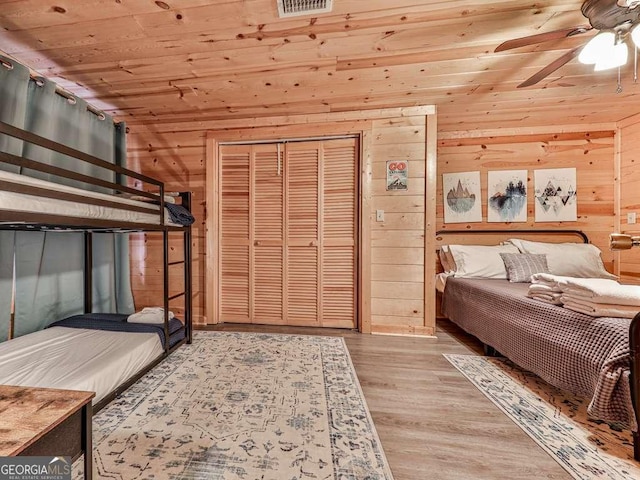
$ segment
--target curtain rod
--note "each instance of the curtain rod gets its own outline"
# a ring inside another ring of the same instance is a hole
[[[75,104],[77,103],[77,97],[72,93],[55,83],[55,92],[59,95],[67,99],[70,103]],[[30,78],[39,86],[45,85],[44,84],[41,79],[45,77],[26,65],[24,66],[29,69]],[[107,116],[103,111],[87,103],[87,110],[97,116],[101,120],[106,120]],[[10,70],[14,69],[14,65],[8,60],[4,60],[0,58],[0,65]],[[23,65],[12,57],[1,51],[0,54],[7,56],[12,60]]]

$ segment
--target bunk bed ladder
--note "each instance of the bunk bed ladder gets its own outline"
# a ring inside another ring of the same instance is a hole
[[[188,344],[192,343],[192,262],[192,227],[190,225],[185,227],[183,234],[184,250],[184,279],[185,301],[185,334]],[[191,211],[191,192],[181,192],[182,204],[187,210]]]
[[[169,230],[163,230],[164,280],[164,300],[165,322],[165,351],[168,352],[170,348],[168,320],[169,302],[184,295],[184,324],[186,343],[192,344],[192,267],[191,263],[192,249],[191,241],[192,237],[191,226],[185,226],[183,233],[183,260],[169,262]],[[184,291],[169,296],[169,267],[183,264],[184,280]],[[180,192],[182,206],[191,211],[191,192]]]

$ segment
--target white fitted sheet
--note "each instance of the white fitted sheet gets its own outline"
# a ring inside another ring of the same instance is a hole
[[[97,403],[118,386],[140,371],[164,352],[159,337],[156,333],[117,332],[61,327],[53,327],[26,335],[0,344],[0,384],[11,385],[55,388],[96,392],[93,403]]]
[[[27,176],[0,170],[0,180],[62,192],[111,201],[123,204],[123,209],[82,203],[0,190],[0,209],[5,210],[29,213],[40,213],[98,220],[109,220],[121,222],[140,223],[155,225],[160,224],[160,218],[157,212],[160,207],[156,205],[131,199],[94,192],[42,180]],[[135,206],[150,207],[156,211],[148,213],[126,210],[127,206]],[[165,208],[165,224],[172,226],[182,226],[170,221],[168,214]]]

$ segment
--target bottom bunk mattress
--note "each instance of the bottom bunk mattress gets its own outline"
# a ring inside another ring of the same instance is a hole
[[[162,345],[165,345],[165,338],[164,321],[161,323],[137,323],[128,321],[129,314],[107,313],[90,313],[88,314],[81,314],[66,318],[50,324],[47,328],[57,326],[73,328],[94,329],[99,330],[138,333],[154,333],[158,335]],[[179,319],[175,317],[168,321],[169,343],[169,347],[173,347],[185,338],[185,329],[183,324]]]
[[[474,279],[455,278],[451,277],[447,281],[443,296],[442,311],[445,316],[484,343],[494,348],[521,367],[536,374],[552,385],[589,398],[588,414],[605,421],[621,423],[633,429],[637,429],[631,398],[629,378],[630,370],[629,319],[615,318],[596,318],[526,297],[529,284],[511,283],[506,280]]]
[[[115,389],[163,354],[164,350],[158,333],[131,333],[60,327],[52,327],[23,336],[0,344],[0,384],[91,391],[96,392],[93,403],[98,403]]]

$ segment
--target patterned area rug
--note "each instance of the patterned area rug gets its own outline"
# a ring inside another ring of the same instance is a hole
[[[325,337],[216,332],[196,332],[193,345],[181,347],[117,399],[94,417],[94,478],[125,479],[290,480],[323,479],[393,480],[364,398],[344,340],[338,337]],[[82,465],[78,461],[74,466],[74,479],[83,478]]]
[[[589,418],[586,412],[588,400],[555,388],[533,374],[522,370],[506,359],[471,355],[456,355],[444,354],[446,358],[468,379],[576,479],[640,480],[640,464],[633,461],[633,445],[631,432]]]

